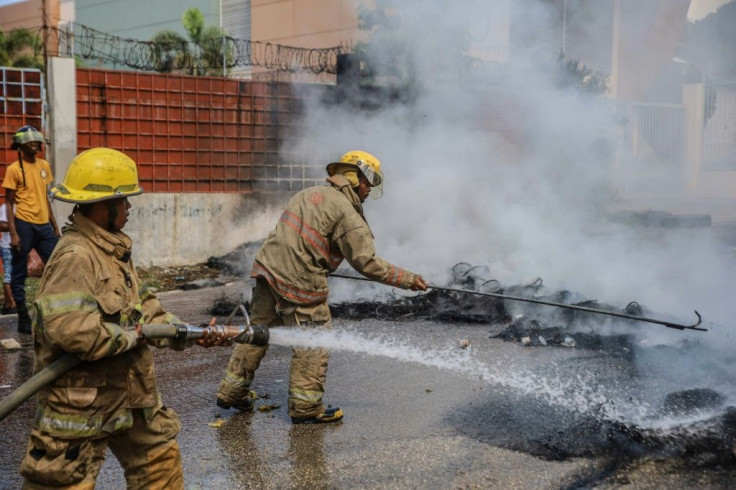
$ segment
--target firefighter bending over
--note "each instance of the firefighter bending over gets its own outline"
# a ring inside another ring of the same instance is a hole
[[[251,273],[256,280],[251,302],[251,321],[255,324],[269,326],[311,326],[330,327],[331,315],[327,302],[328,292],[327,276],[338,268],[343,259],[364,276],[379,282],[404,289],[426,290],[427,284],[421,276],[395,266],[376,256],[373,236],[363,214],[362,204],[369,194],[375,199],[382,195],[383,176],[378,158],[364,151],[352,151],[343,155],[340,161],[327,165],[328,185],[306,188],[292,197],[275,228],[270,234],[257,254]],[[330,352],[322,348],[294,348],[292,354],[288,398],[288,407],[292,423],[313,423],[336,422],[344,416],[339,408],[326,408],[322,401]],[[217,394],[218,407],[252,411],[256,395],[250,388],[255,373],[268,348],[244,344],[236,346]]]
[[[142,194],[135,162],[123,153],[108,148],[95,148],[79,154],[71,162],[63,182],[52,189],[53,198],[75,204],[70,220],[47,265],[33,306],[36,312],[33,328],[34,350],[34,372],[41,370],[65,353],[73,353],[84,361],[41,390],[37,414],[21,469],[25,488],[93,488],[108,446],[124,469],[128,488],[183,488],[181,461],[176,436],[181,426],[177,414],[163,405],[156,387],[152,354],[141,335],[140,323],[182,323],[177,317],[164,311],[156,297],[140,285],[131,257],[132,239],[121,231],[128,219],[130,205],[127,197]],[[185,348],[188,344],[166,340],[153,341],[157,347]],[[206,347],[214,344],[210,339],[197,342]]]

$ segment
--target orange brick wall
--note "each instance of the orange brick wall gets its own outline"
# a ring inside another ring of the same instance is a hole
[[[291,135],[290,126],[295,125],[301,105],[290,84],[241,81],[231,79],[88,69],[77,69],[78,151],[100,146],[112,147],[129,154],[138,164],[141,183],[147,192],[242,192],[257,189],[259,180],[278,179],[279,149],[285,135]]]
[[[0,70],[0,144],[2,148],[0,154],[4,158],[0,164],[0,183],[4,177],[6,165],[11,163],[17,159],[17,152],[9,150],[13,135],[18,128],[28,124],[42,130],[42,77],[40,72],[36,70],[23,70],[6,68]],[[40,157],[44,157],[42,152]]]

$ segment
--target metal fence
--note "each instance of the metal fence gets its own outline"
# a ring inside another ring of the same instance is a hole
[[[43,131],[45,125],[43,105],[44,96],[43,75],[40,70],[18,68],[0,67],[0,130],[2,153],[4,157],[3,163],[8,164],[16,160],[18,155],[9,149],[12,136],[19,127],[29,124]],[[5,165],[1,165],[0,170],[0,183],[4,177]]]
[[[685,111],[682,105],[635,102],[618,102],[617,106],[619,129],[620,151],[618,157],[617,174],[615,178],[618,191],[627,194],[639,191],[652,195],[657,193],[682,192],[685,187],[685,172],[687,157],[686,128],[687,128]]]
[[[297,94],[293,84],[239,81],[231,79],[90,69],[79,68],[77,72],[78,151],[98,146],[107,146],[123,151],[137,161],[142,185],[149,192],[237,192],[257,190],[297,190],[318,181],[316,175],[324,173],[324,162],[310,162],[309,156],[281,150],[297,134],[301,124],[302,96]]]
[[[704,120],[702,150],[702,165],[704,169],[736,169],[736,81],[706,80],[705,87]]]
[[[623,158],[630,159],[629,163],[642,170],[659,171],[667,173],[676,173],[682,171],[686,158],[686,142],[685,137],[686,125],[684,109],[681,105],[630,102],[619,105],[622,127],[622,140],[624,147]]]

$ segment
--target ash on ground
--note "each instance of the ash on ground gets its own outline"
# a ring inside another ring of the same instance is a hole
[[[216,317],[244,317],[241,309],[241,305],[250,316],[249,302],[245,300],[242,295],[238,298],[234,298],[223,295],[215,300],[214,302],[208,310],[210,314]]]
[[[207,266],[220,271],[224,274],[240,277],[244,277],[250,270],[256,254],[263,243],[262,241],[244,243],[228,254],[218,257],[210,257],[206,263]]]
[[[162,267],[154,266],[146,268],[142,267],[137,267],[137,273],[140,279],[149,287],[159,292],[177,289],[187,290],[221,286],[228,279],[223,277],[221,270],[204,264],[195,264],[193,265]]]

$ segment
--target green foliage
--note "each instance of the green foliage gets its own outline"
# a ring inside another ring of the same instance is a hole
[[[226,66],[232,63],[234,56],[230,47],[226,41],[226,34],[224,30],[217,26],[208,26],[202,31],[198,45],[200,48],[200,54],[199,58],[200,64],[200,70],[204,70],[208,74],[222,74],[223,61]]]
[[[198,44],[201,40],[203,29],[204,31],[205,23],[204,16],[200,10],[196,8],[189,8],[184,13],[182,17],[182,23],[190,39],[193,43]]]
[[[191,55],[189,48],[189,44],[185,38],[174,30],[163,30],[158,32],[151,38],[154,69],[159,72],[168,73],[184,70],[188,66]]]
[[[231,47],[226,41],[226,32],[218,26],[206,26],[204,16],[198,8],[188,8],[182,16],[182,24],[187,34],[187,38],[172,30],[163,30],[156,33],[151,39],[155,70],[164,73],[182,73],[192,75],[208,75],[212,76],[223,75],[223,63],[227,66],[234,58]]]
[[[43,69],[42,44],[38,36],[28,29],[24,28],[16,28],[6,34],[0,33],[0,66],[5,66],[23,68],[34,68]]]
[[[587,67],[578,60],[575,60],[565,57],[561,52],[558,57],[558,70],[557,83],[558,87],[563,88],[575,87],[583,93],[594,94],[606,94],[608,91],[608,77],[602,75]]]

